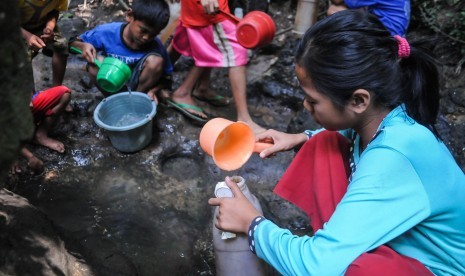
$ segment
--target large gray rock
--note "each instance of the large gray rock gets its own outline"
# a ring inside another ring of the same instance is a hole
[[[4,189],[0,191],[0,275],[70,275],[77,276],[94,275],[88,266],[68,253],[64,243],[59,237],[52,224],[44,214],[29,203],[26,199]]]

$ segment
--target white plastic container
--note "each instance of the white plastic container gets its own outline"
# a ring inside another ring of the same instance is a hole
[[[221,231],[215,227],[216,217],[218,210],[217,206],[214,213],[212,230],[213,236],[213,243],[215,255],[216,275],[221,276],[234,276],[238,275],[257,276],[266,275],[266,264],[261,260],[250,250],[247,237],[245,234],[237,234]],[[237,183],[242,192],[251,203],[262,213],[262,209],[258,200],[250,191],[245,183],[244,177],[234,176],[230,179],[232,179]],[[233,195],[229,188],[224,182],[219,182],[215,188],[215,197],[232,197]]]

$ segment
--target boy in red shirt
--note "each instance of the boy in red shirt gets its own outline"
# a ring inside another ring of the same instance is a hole
[[[33,140],[36,143],[61,153],[65,151],[63,143],[48,136],[49,131],[58,117],[63,113],[70,101],[71,97],[71,91],[66,86],[57,86],[46,90],[39,91],[33,95],[30,105],[36,127],[36,129]],[[43,171],[43,162],[38,158],[29,150],[25,146],[21,150],[21,155],[27,159],[28,167],[34,172],[39,173]],[[21,172],[21,168],[16,161],[11,170],[13,174]]]

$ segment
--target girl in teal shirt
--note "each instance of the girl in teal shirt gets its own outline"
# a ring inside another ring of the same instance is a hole
[[[465,275],[465,182],[465,176],[440,138],[434,127],[439,107],[439,95],[438,74],[432,58],[417,44],[410,44],[399,36],[392,37],[376,17],[359,11],[347,10],[335,14],[319,22],[307,31],[296,50],[296,73],[305,94],[304,104],[317,122],[327,130],[338,131],[353,142],[350,160],[352,171],[346,191],[331,216],[313,236],[298,237],[263,217],[242,195],[236,184],[227,178],[226,182],[233,191],[235,198],[211,198],[209,204],[220,207],[216,227],[223,230],[248,234],[251,250],[283,274],[290,275],[373,275],[372,267],[386,267],[395,275]],[[256,137],[273,139],[274,145],[260,154],[265,157],[278,151],[287,150],[305,142],[308,136],[304,134],[287,134],[270,130]],[[365,253],[379,250],[393,257],[380,261],[376,259],[360,262]],[[407,261],[402,265],[396,261],[398,256]],[[354,263],[362,264],[356,270],[352,269]]]

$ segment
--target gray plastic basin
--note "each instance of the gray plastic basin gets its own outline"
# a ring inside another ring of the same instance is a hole
[[[102,100],[97,106],[94,112],[94,120],[97,125],[105,130],[108,137],[113,147],[122,152],[135,152],[141,150],[149,144],[152,138],[152,120],[156,113],[156,104],[145,93],[137,92],[123,92],[108,97]],[[132,120],[127,123],[122,123],[128,115],[135,115],[136,121]]]

